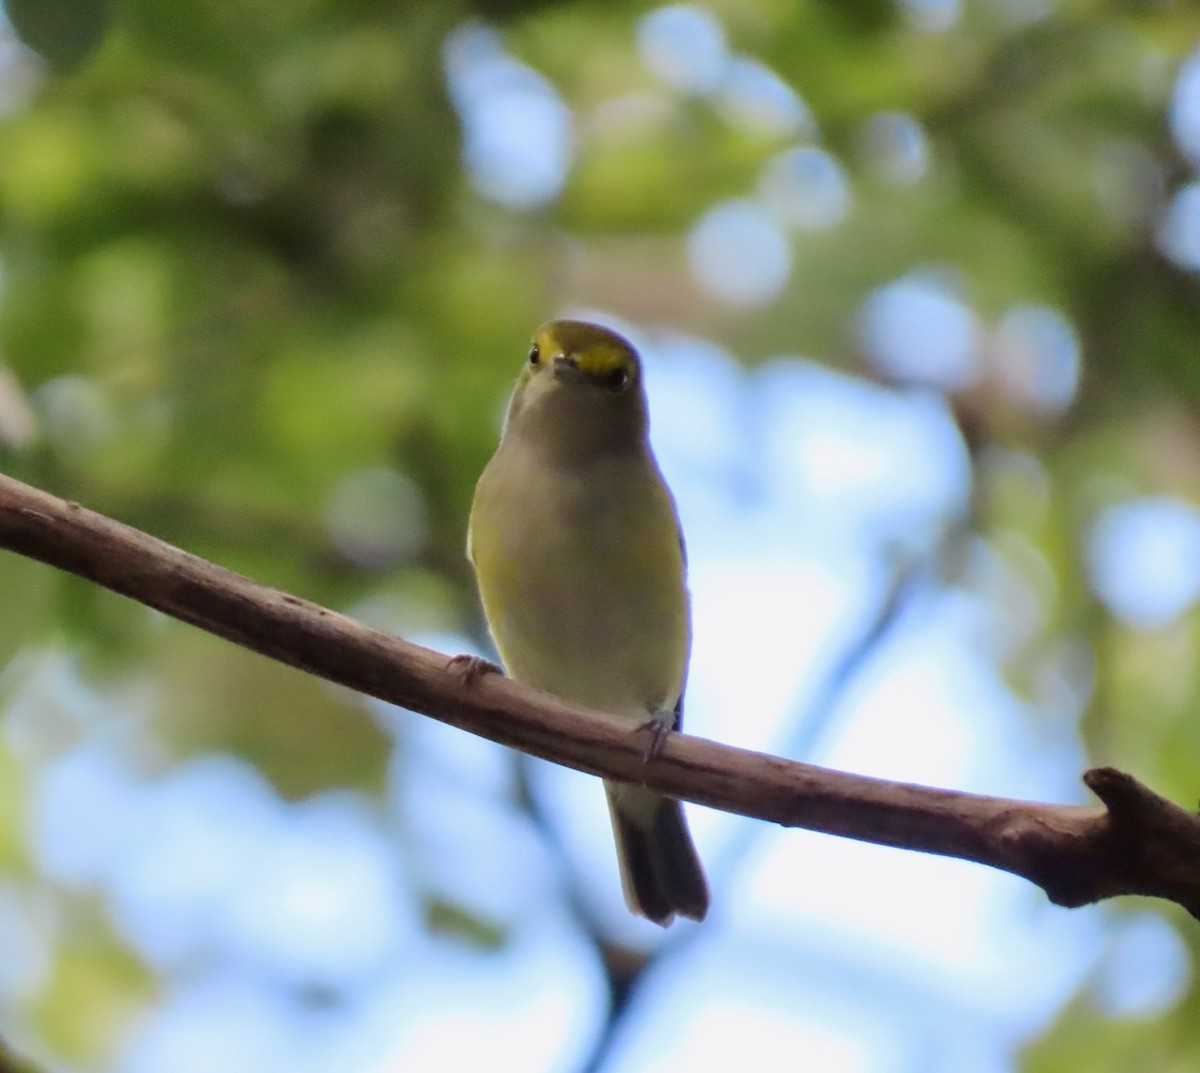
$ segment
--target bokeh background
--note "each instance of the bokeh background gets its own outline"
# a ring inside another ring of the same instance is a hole
[[[687,727],[705,736],[862,772],[1014,796],[1082,802],[1081,770],[1114,763],[1185,804],[1200,796],[1200,509],[1200,11],[1168,0],[734,0],[657,7],[609,0],[10,0],[0,38],[0,462],[5,470],[245,573],[450,653],[488,650],[462,548],[469,498],[535,324],[557,314],[589,314],[630,334],[646,359],[655,444],[677,495],[690,546],[696,627]],[[1172,907],[1129,899],[1068,913],[1019,880],[971,866],[690,810],[716,899],[710,921],[659,932],[622,907],[597,784],[306,677],[37,564],[3,553],[0,580],[0,1034],[37,1069],[131,1073],[392,1073],[439,1069],[580,1073],[794,1067],[821,1073],[1194,1070],[1200,1062],[1199,925]]]

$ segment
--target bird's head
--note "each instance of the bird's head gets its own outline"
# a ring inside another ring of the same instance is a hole
[[[596,324],[571,320],[554,320],[543,325],[534,336],[509,409],[506,429],[536,431],[564,451],[611,449],[642,444],[646,435],[647,412],[640,359],[631,343],[618,333]]]

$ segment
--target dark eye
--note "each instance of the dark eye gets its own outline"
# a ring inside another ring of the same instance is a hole
[[[528,357],[530,364],[535,366],[539,364],[540,358],[540,351],[537,343],[535,341],[531,346]]]
[[[614,392],[623,390],[628,384],[630,380],[630,373],[628,369],[624,367],[617,367],[606,374],[603,379],[604,386]]]

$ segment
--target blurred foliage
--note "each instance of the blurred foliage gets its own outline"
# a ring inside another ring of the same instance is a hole
[[[101,41],[107,27],[110,5],[107,0],[10,0],[6,5],[8,18],[26,45],[36,50],[59,69],[70,69],[84,60]]]
[[[1187,3],[971,3],[940,32],[920,25],[920,4],[722,0],[712,3],[735,53],[762,62],[804,98],[826,147],[849,169],[855,204],[840,226],[791,236],[792,274],[770,304],[743,308],[714,301],[689,274],[683,235],[714,202],[752,196],[763,164],[797,140],[795,132],[731,121],[705,94],[666,91],[639,61],[632,41],[641,5],[517,0],[435,4],[273,0],[119,0],[112,4],[8,0],[8,16],[32,50],[11,59],[0,137],[0,451],[5,470],[264,581],[336,607],[371,609],[400,633],[478,630],[461,544],[471,486],[493,443],[500,404],[532,326],[564,306],[588,306],[718,340],[749,367],[774,354],[801,354],[877,379],[854,326],[865,295],[916,267],[951,265],[986,330],[1014,303],[1039,303],[1061,310],[1081,337],[1085,372],[1077,404],[1060,416],[1037,412],[1004,378],[987,373],[949,394],[977,467],[973,525],[1007,566],[1037,587],[1045,624],[1006,659],[1010,684],[1024,696],[1045,688],[1057,639],[1083,639],[1095,685],[1081,733],[1094,760],[1121,764],[1176,800],[1194,800],[1200,786],[1200,684],[1193,670],[1199,611],[1150,632],[1119,623],[1094,596],[1080,561],[1094,513],[1127,495],[1159,493],[1200,501],[1200,295],[1195,277],[1159,254],[1153,234],[1168,197],[1191,173],[1169,136],[1166,114],[1176,69],[1200,39],[1200,14]],[[75,654],[81,675],[109,696],[151,691],[141,762],[150,773],[196,751],[230,751],[251,760],[289,798],[337,785],[379,792],[390,747],[385,733],[346,696],[35,564],[0,556],[0,660],[43,646]],[[446,36],[470,19],[491,19],[511,53],[550,81],[572,113],[574,149],[562,194],[521,210],[481,196],[463,162],[463,131],[443,73]],[[81,1068],[104,1065],[153,980],[96,921],[67,936],[30,1017],[51,1052]],[[1082,995],[1028,1052],[1028,1070],[1186,1069],[1200,1063],[1197,984],[1174,1014],[1150,1023],[1109,1017]],[[395,545],[357,544],[330,521],[350,477],[364,471],[393,473],[413,531]],[[881,110],[914,116],[929,140],[930,167],[919,183],[885,182],[863,152],[863,128]],[[22,763],[2,752],[0,848],[7,868],[29,875],[21,840]],[[499,945],[495,928],[433,897],[428,920]],[[51,724],[43,749],[71,741],[72,726]]]

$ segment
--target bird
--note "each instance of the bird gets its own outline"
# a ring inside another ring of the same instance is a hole
[[[651,733],[651,756],[669,732],[680,729],[692,634],[685,547],[675,502],[652,451],[642,363],[633,345],[615,330],[585,321],[558,319],[537,329],[509,402],[498,446],[476,483],[468,527],[467,552],[474,569],[485,618],[506,672],[519,682],[630,721],[633,730]],[[642,786],[608,780],[604,782],[625,899],[630,911],[665,927],[678,916],[703,921],[710,904],[708,885],[679,801]]]

